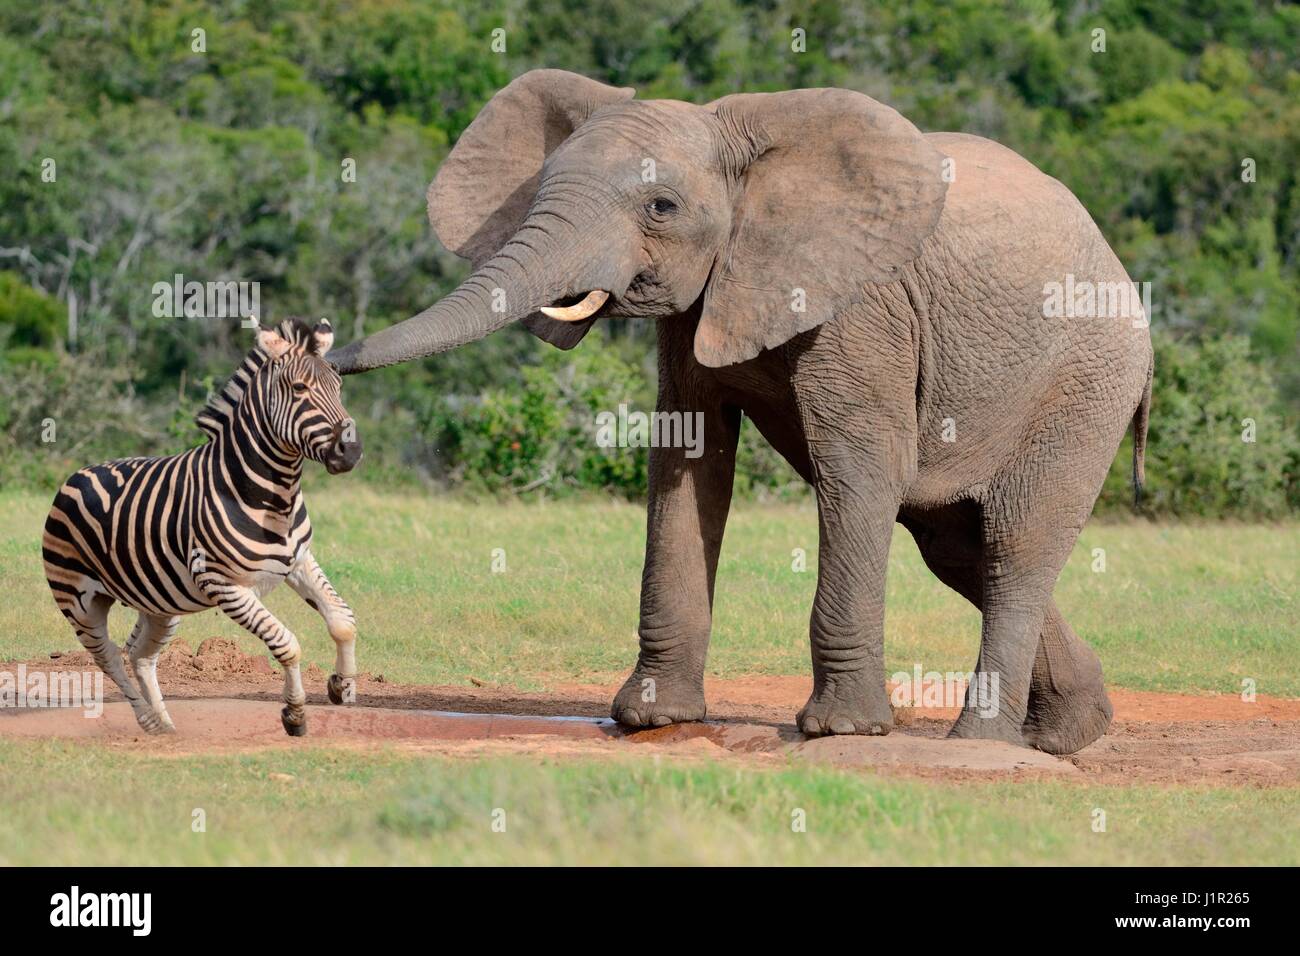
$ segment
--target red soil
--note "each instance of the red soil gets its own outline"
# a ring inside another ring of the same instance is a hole
[[[723,759],[782,765],[791,758],[945,779],[1033,778],[1049,775],[1082,782],[1300,786],[1300,701],[1260,696],[1251,704],[1235,696],[1169,694],[1112,688],[1115,719],[1106,737],[1065,760],[999,743],[941,740],[956,711],[951,708],[905,708],[899,712],[899,727],[887,738],[827,738],[808,742],[791,723],[810,692],[810,678],[757,676],[706,680],[710,721],[630,733],[604,719],[618,683],[554,683],[546,692],[526,692],[507,687],[398,685],[366,674],[359,678],[357,705],[340,709],[326,704],[323,672],[313,665],[303,676],[309,695],[309,737],[292,739],[283,734],[278,717],[281,676],[265,657],[243,654],[232,641],[208,639],[196,653],[179,640],[160,659],[159,678],[179,733],[164,738],[142,735],[116,689],[109,692],[103,718],[88,721],[79,710],[0,710],[0,737],[73,737],[169,755],[326,744],[358,748],[386,744],[451,755],[519,753],[572,757],[662,753],[683,759]],[[81,652],[27,664],[27,670],[94,670],[88,654]]]

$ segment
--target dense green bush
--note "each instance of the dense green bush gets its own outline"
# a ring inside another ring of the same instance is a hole
[[[550,349],[538,364],[521,368],[519,383],[486,391],[475,400],[455,406],[445,402],[439,423],[443,446],[451,466],[448,477],[455,482],[490,491],[581,488],[609,490],[622,493],[645,486],[646,450],[596,446],[596,415],[605,410],[616,410],[620,403],[644,410],[653,409],[654,396],[641,369],[624,359],[596,329],[581,349],[568,353]]]
[[[434,393],[413,377],[397,395],[376,395],[377,386],[359,387],[366,379],[348,379],[344,398],[368,450],[362,474],[369,480],[386,484],[420,482],[430,487],[535,497],[597,491],[633,499],[644,496],[648,453],[644,448],[602,448],[596,442],[597,415],[626,405],[631,412],[654,410],[654,377],[628,341],[611,341],[599,328],[574,352],[545,349],[536,363],[520,366],[518,382],[466,397]],[[1147,481],[1141,512],[1155,516],[1275,518],[1300,510],[1300,437],[1286,415],[1277,385],[1242,335],[1183,342],[1159,333],[1155,336],[1157,372],[1146,462]],[[191,421],[217,379],[180,383],[173,394],[142,399],[133,390],[134,368],[107,365],[100,354],[69,355],[47,352],[42,362],[0,361],[0,484],[51,487],[80,465],[123,455],[174,453],[203,439]],[[809,493],[795,473],[746,420],[739,447],[735,489],[740,498],[798,497]],[[1097,509],[1103,514],[1132,514],[1131,439],[1126,439],[1111,469]]]
[[[13,272],[3,271],[0,275],[0,341],[10,362],[14,361],[15,351],[21,349],[32,350],[26,353],[34,357],[36,350],[48,351],[62,341],[64,329],[64,315],[57,300],[34,289]]]
[[[1172,340],[1159,334],[1155,339],[1156,381],[1146,461],[1146,510],[1155,514],[1194,516],[1280,517],[1300,507],[1300,440],[1294,422],[1287,421],[1276,385],[1266,368],[1257,361],[1246,338],[1232,335],[1196,342]],[[1102,507],[1114,510],[1126,496],[1130,446],[1127,442],[1109,478]]]
[[[177,436],[166,427],[174,415],[174,407],[163,411],[158,405],[141,403],[130,384],[139,371],[129,366],[106,362],[103,353],[93,352],[75,356],[43,352],[36,358],[20,352],[8,354],[0,362],[0,487],[17,485],[53,489],[72,472],[86,464],[135,455],[164,453],[177,447]]]

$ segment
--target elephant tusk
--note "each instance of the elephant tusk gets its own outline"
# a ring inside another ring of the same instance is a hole
[[[582,321],[590,317],[604,305],[610,295],[606,292],[601,290],[593,290],[588,293],[582,301],[567,307],[541,307],[540,312],[553,319],[568,322]]]

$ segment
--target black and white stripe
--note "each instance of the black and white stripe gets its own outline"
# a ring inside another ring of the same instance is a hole
[[[257,345],[196,420],[209,437],[206,444],[172,457],[123,459],[81,469],[61,486],[46,523],[43,542],[46,576],[58,606],[98,664],[129,700],[142,727],[151,733],[174,729],[157,686],[156,658],[174,635],[180,616],[214,607],[263,640],[285,671],[284,727],[294,736],[305,732],[305,699],[299,671],[300,649],[297,638],[262,605],[261,597],[284,579],[324,618],[337,648],[336,670],[328,686],[335,704],[353,698],[355,683],[355,619],[311,555],[311,525],[299,486],[305,458],[320,462],[333,474],[350,470],[361,457],[361,444],[340,399],[341,378],[324,357],[334,339],[328,321],[314,327],[288,320],[276,330],[258,329]],[[109,637],[106,620],[114,600],[140,612],[125,650],[139,687],[131,686],[120,650]]]

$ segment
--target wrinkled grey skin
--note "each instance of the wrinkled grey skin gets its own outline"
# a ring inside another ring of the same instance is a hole
[[[704,412],[706,453],[689,459],[682,449],[652,449],[638,664],[613,703],[613,717],[635,727],[701,719],[714,577],[731,495],[736,443],[742,412],[816,490],[821,554],[810,625],[814,689],[797,722],[805,734],[887,734],[892,724],[883,661],[885,572],[894,523],[910,530],[932,572],[983,611],[978,670],[998,675],[997,715],[982,718],[971,700],[951,730],[955,737],[998,739],[1065,755],[1104,734],[1112,713],[1095,653],[1074,634],[1052,600],[1053,586],[1092,507],[1127,425],[1136,424],[1135,476],[1139,481],[1152,367],[1149,335],[1140,317],[1044,317],[1046,283],[1130,281],[1087,213],[1067,189],[1011,151],[977,136],[922,133],[895,112],[860,94],[836,89],[734,95],[705,106],[650,100],[561,71],[535,71],[515,80],[488,103],[445,161],[429,191],[429,218],[443,242],[477,266],[463,285],[425,312],[330,355],[344,374],[406,361],[473,341],[515,320],[562,348],[572,347],[601,316],[649,317],[658,323],[660,411]],[[539,306],[572,304],[593,289],[611,297],[593,318],[570,325],[537,314]]]

